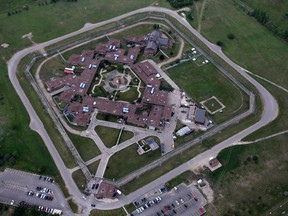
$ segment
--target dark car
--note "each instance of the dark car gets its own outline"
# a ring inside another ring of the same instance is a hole
[[[91,207],[95,207],[96,205],[95,204],[91,204]]]

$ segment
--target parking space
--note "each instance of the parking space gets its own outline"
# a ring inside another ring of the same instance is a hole
[[[61,190],[55,182],[53,178],[16,170],[12,169],[5,169],[5,171],[0,173],[0,202],[3,203],[16,206],[20,204],[24,204],[27,206],[35,205],[44,207],[41,209],[59,209],[63,210],[66,209],[70,209],[63,195]]]
[[[159,187],[159,189],[156,189],[134,201],[134,205],[138,208],[131,214],[134,215],[147,215],[152,216],[157,215],[155,216],[166,215],[181,215],[198,216],[202,215],[206,212],[203,207],[208,203],[198,189],[194,186],[188,186],[184,184],[181,184],[176,187],[170,191],[161,191],[164,187]]]

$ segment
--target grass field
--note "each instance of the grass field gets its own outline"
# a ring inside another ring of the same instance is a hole
[[[120,209],[108,210],[95,210],[91,211],[90,216],[117,216],[115,215],[120,216],[126,216],[126,213],[123,208],[118,208]]]
[[[132,103],[136,100],[138,99],[138,92],[136,87],[130,87],[130,89],[128,91],[124,92],[118,92],[116,98],[117,96],[117,100],[121,100],[126,101],[130,103]]]
[[[86,181],[85,177],[82,172],[80,168],[79,170],[75,171],[72,173],[72,177],[73,179],[80,191],[83,191],[85,188]]]
[[[78,213],[78,205],[76,203],[73,199],[69,199],[68,202],[69,205],[71,209],[74,213]]]
[[[249,16],[238,7],[233,4],[233,1],[220,0],[216,1],[210,1],[206,3],[206,7],[203,14],[204,18],[201,23],[201,33],[209,40],[214,43],[218,41],[222,41],[224,45],[222,48],[225,54],[226,54],[234,61],[246,69],[277,83],[285,87],[288,87],[288,64],[283,63],[288,56],[287,47],[288,49],[288,44],[282,40],[274,36],[275,35],[257,22],[254,18]],[[284,7],[281,11],[286,9],[283,4],[288,4],[281,1],[281,6],[279,1],[275,4],[270,1],[261,1],[260,6],[266,4],[271,6],[271,10],[274,10],[272,5],[276,5],[276,7]],[[235,39],[233,40],[228,39],[227,35],[231,33],[235,35]],[[198,28],[197,22],[193,21],[192,20],[191,25]],[[192,9],[192,13],[196,15],[195,4]],[[281,16],[278,16],[278,10],[274,11],[281,20]],[[254,4],[258,5],[258,1],[253,0]],[[203,1],[199,1],[198,4],[202,4]],[[225,16],[222,14],[225,10]]]
[[[270,19],[272,23],[276,25],[280,31],[288,29],[288,13],[287,15],[288,2],[284,0],[269,1],[255,0],[242,0],[242,2],[247,3],[245,4],[254,9],[261,9],[261,10],[266,12]]]
[[[216,99],[212,98],[210,99],[205,102],[204,101],[204,106],[205,106],[212,112],[216,112],[214,111],[218,110],[222,108],[222,106]]]
[[[101,153],[100,151],[92,139],[83,137],[67,132],[69,136],[76,148],[80,155],[84,161],[87,161],[97,156]]]
[[[189,180],[193,173],[190,171],[185,171],[185,172],[177,176],[169,181],[165,183],[166,187],[170,190],[176,186],[182,183],[182,182],[185,183]]]
[[[117,140],[120,130],[118,129],[102,126],[96,126],[95,129],[96,133],[98,134],[102,141],[104,143],[106,147],[110,148],[114,146],[116,144]]]
[[[89,22],[92,23],[102,21],[120,15],[129,11],[148,6],[156,1],[151,0],[136,2],[132,0],[122,1],[104,0],[100,0],[96,2],[93,0],[85,0],[81,1],[75,2],[60,1],[55,4],[50,4],[43,6],[38,6],[38,4],[34,4],[30,6],[28,11],[24,11],[20,13],[11,16],[7,16],[7,13],[0,14],[0,28],[6,30],[1,32],[0,37],[1,41],[10,43],[10,49],[5,51],[5,56],[8,57],[17,50],[26,46],[32,43],[26,39],[21,39],[22,35],[32,32],[34,41],[41,42],[63,35],[83,27],[85,23]],[[19,5],[15,0],[9,5],[1,2],[5,9],[12,8]],[[167,2],[163,0],[159,0],[159,5],[168,6]]]
[[[1,155],[11,154],[15,155],[16,161],[15,165],[12,168],[24,170],[32,172],[41,173],[55,177],[65,191],[64,185],[56,167],[47,149],[39,135],[35,132],[31,131],[28,124],[29,118],[23,105],[19,101],[18,97],[14,91],[11,91],[13,88],[7,79],[7,75],[4,73],[0,73],[0,94],[2,98],[0,102],[0,125],[2,131],[0,134]],[[5,72],[6,67],[2,60],[0,60],[0,70]],[[4,163],[0,168],[2,170],[6,167],[11,166],[7,163]]]
[[[288,185],[287,180],[288,176],[287,167],[288,152],[286,143],[288,136],[287,134],[275,138],[260,142],[256,144],[244,146],[237,146],[225,149],[219,153],[218,158],[221,162],[223,166],[214,172],[215,173],[208,172],[208,175],[211,182],[212,188],[216,194],[221,194],[221,197],[217,196],[215,202],[209,207],[208,215],[230,215],[234,212],[238,212],[238,215],[261,215],[273,206],[277,204],[285,199],[283,192],[288,190]]]
[[[111,158],[110,158],[105,172],[104,177],[111,179],[118,179],[125,176],[130,173],[160,157],[161,153],[160,154],[160,149],[153,151],[151,151],[147,153],[142,155],[138,155],[137,151],[137,147],[136,144],[133,144],[128,147],[118,152],[111,156]]]
[[[215,122],[220,123],[234,116],[238,113],[243,111],[248,108],[248,99],[246,95],[241,91],[212,64],[208,64],[199,68],[195,63],[189,61],[180,65],[175,67],[168,70],[168,74],[173,81],[179,86],[189,95],[195,100],[199,103],[203,100],[205,100],[215,95],[226,107],[223,111],[223,113],[217,113],[212,117]]]
[[[91,173],[91,174],[95,174],[98,168],[98,166],[100,162],[100,160],[93,162],[92,164],[88,165],[88,168]]]
[[[121,135],[119,142],[119,144],[129,139],[133,138],[134,134],[134,133],[130,131],[124,130]]]

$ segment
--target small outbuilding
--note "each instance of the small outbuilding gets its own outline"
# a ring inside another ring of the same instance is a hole
[[[206,116],[206,111],[207,110],[198,108],[196,109],[195,118],[195,123],[198,124],[204,125]]]

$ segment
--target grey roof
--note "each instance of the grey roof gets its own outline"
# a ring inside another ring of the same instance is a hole
[[[160,37],[162,33],[159,31],[153,31],[151,34],[151,36],[156,37],[154,38],[159,38]]]
[[[197,108],[195,116],[195,123],[204,124],[205,122],[206,111],[205,109],[201,109]]]
[[[151,137],[150,137],[144,141],[149,145],[152,150],[153,151],[159,148],[159,147],[155,140]]]
[[[153,41],[149,41],[147,45],[146,49],[154,49],[152,50],[157,51],[157,44]]]
[[[158,38],[157,43],[158,41],[159,46],[168,46],[169,42],[168,38]]]

